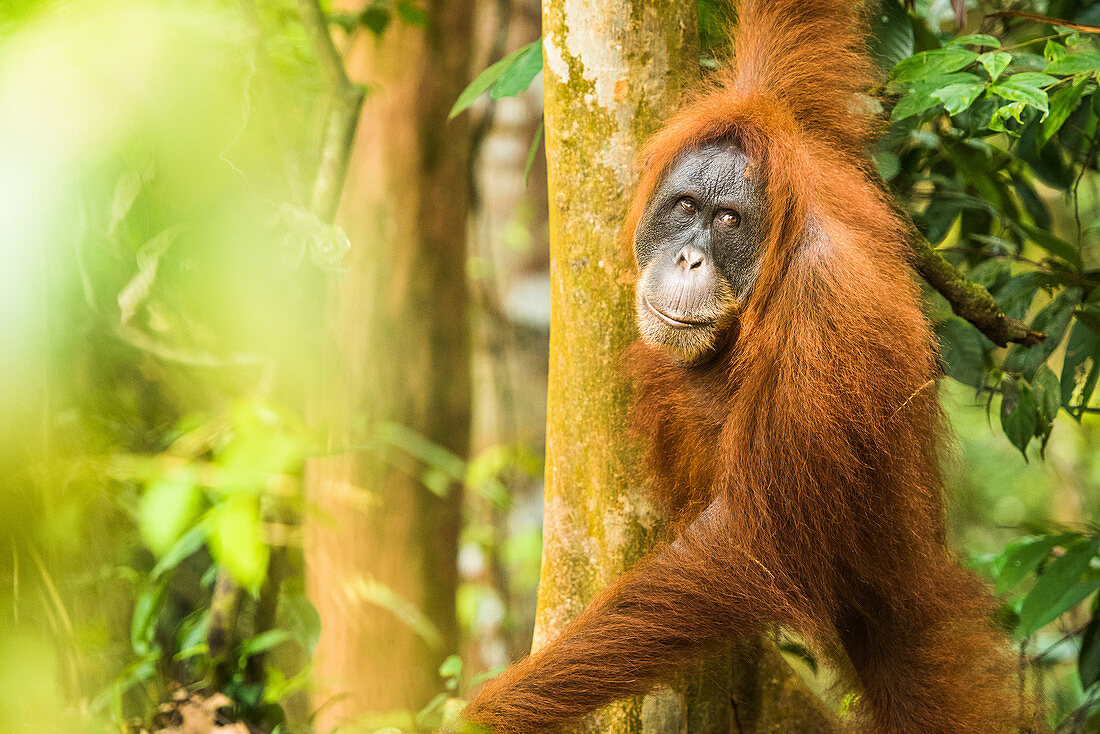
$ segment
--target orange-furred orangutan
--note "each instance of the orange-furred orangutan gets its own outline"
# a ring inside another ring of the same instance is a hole
[[[667,673],[688,666],[721,644],[780,623],[812,640],[841,641],[861,690],[852,730],[912,734],[998,734],[1018,730],[1023,713],[1007,643],[991,621],[992,598],[977,579],[961,568],[946,546],[940,445],[945,426],[937,395],[938,367],[934,342],[907,259],[906,228],[877,184],[865,151],[876,127],[862,11],[856,0],[739,0],[730,60],[647,142],[644,168],[626,225],[639,265],[636,306],[640,337],[626,360],[636,381],[634,421],[646,449],[658,502],[672,514],[676,537],[611,585],[553,642],[486,684],[466,710],[465,717],[502,734],[536,733],[574,719],[618,697],[647,690]]]

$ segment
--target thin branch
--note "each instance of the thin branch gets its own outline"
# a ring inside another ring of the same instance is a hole
[[[317,0],[298,0],[299,14],[322,72],[331,91],[337,94],[345,94],[354,88],[346,73],[342,57],[335,47],[330,34],[328,20]]]
[[[1022,19],[1071,29],[1087,33],[1100,34],[1100,27],[1080,24],[1057,18],[1031,13],[1013,10],[1004,10],[988,14],[983,17],[992,17],[996,18],[1007,17],[1014,17]]]
[[[931,246],[927,239],[914,230],[911,239],[913,265],[925,280],[947,300],[956,314],[970,322],[998,346],[1006,346],[1011,342],[1032,346],[1045,340],[1045,334],[1030,329],[1023,323],[1007,317],[986,288],[968,279]]]
[[[323,221],[330,222],[334,219],[345,180],[352,146],[365,93],[364,89],[349,80],[341,57],[332,40],[327,19],[316,0],[298,0],[299,14],[306,30],[328,89],[331,107],[325,127],[310,206],[311,210]]]

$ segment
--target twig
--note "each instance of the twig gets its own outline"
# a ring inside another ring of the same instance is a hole
[[[310,206],[311,210],[323,221],[332,222],[338,206],[349,162],[351,149],[365,93],[364,88],[349,81],[342,58],[332,42],[327,19],[316,0],[298,0],[299,14],[308,35],[329,92],[331,107],[325,127]]]
[[[1079,187],[1084,175],[1088,168],[1090,160],[1094,158],[1097,152],[1097,147],[1100,142],[1100,128],[1097,128],[1090,137],[1090,143],[1084,158],[1081,163],[1081,168],[1073,183],[1071,190],[1074,207],[1074,217],[1076,228],[1076,243],[1079,260],[1082,256],[1082,239],[1083,231],[1080,218],[1079,197]]]
[[[1100,34],[1100,27],[1080,24],[1057,18],[1031,13],[1013,10],[1004,10],[988,14],[983,17],[1015,17],[1040,23],[1044,23],[1056,26],[1068,28],[1087,33]]]

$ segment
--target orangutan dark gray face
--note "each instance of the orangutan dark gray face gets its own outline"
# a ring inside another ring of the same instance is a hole
[[[681,359],[691,362],[701,359],[716,349],[752,287],[758,272],[763,216],[764,182],[751,175],[748,157],[734,142],[707,144],[682,154],[660,181],[641,218],[634,234],[635,255],[641,272],[636,293],[637,317],[642,338],[673,350]]]

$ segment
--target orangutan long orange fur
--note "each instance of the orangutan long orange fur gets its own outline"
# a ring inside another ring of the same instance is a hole
[[[860,731],[983,734],[1014,731],[1022,715],[1006,643],[988,620],[992,601],[978,581],[960,568],[946,547],[938,440],[945,427],[933,382],[938,375],[933,341],[907,261],[903,226],[870,176],[863,151],[877,123],[866,111],[871,69],[865,54],[861,12],[853,0],[740,0],[731,62],[651,139],[643,154],[646,164],[625,229],[631,235],[662,173],[688,148],[729,137],[738,141],[765,181],[770,217],[760,276],[741,311],[735,346],[706,368],[686,367],[660,348],[638,342],[628,357],[637,383],[635,424],[645,438],[658,498],[677,520],[680,536],[609,587],[557,640],[488,683],[467,709],[467,717],[504,734],[537,731],[576,718],[616,698],[648,689],[667,671],[687,666],[721,641],[761,632],[770,622],[785,624],[816,640],[841,639],[862,686]]]

